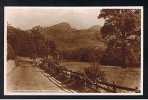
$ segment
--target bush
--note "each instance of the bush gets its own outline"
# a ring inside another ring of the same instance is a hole
[[[84,73],[86,76],[87,77],[91,80],[95,82],[96,81],[105,81],[106,80],[105,77],[105,73],[104,72],[100,70],[100,68],[99,64],[95,63],[93,65],[84,69]]]
[[[106,65],[119,66],[123,64],[122,57],[122,53],[120,49],[110,49],[106,50],[106,51],[104,55],[101,60],[101,64]]]
[[[105,65],[120,66],[126,65],[126,67],[130,66],[131,67],[135,66],[136,67],[140,66],[140,52],[138,51],[134,51],[136,50],[132,48],[128,48],[126,51],[126,53],[127,54],[123,55],[122,50],[121,48],[116,49],[118,48],[114,49],[110,49],[106,50],[105,54],[104,55],[101,60],[101,64]],[[125,57],[125,58],[122,57],[126,56]]]

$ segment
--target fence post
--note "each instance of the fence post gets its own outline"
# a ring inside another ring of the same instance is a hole
[[[86,77],[84,80],[84,86],[86,90]]]
[[[96,79],[94,83],[94,88],[97,89],[97,84]]]
[[[117,91],[116,87],[114,86],[113,87],[113,92],[116,93]],[[114,84],[115,86],[115,82],[113,82],[113,86]]]
[[[138,91],[138,87],[136,87],[135,90],[136,93],[139,93],[141,91]]]

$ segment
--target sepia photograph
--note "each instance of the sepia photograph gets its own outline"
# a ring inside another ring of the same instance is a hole
[[[28,7],[6,6],[4,9],[4,95],[143,95],[143,7],[141,6],[103,7]]]

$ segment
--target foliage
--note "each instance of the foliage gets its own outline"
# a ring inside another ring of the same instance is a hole
[[[64,59],[67,59],[76,61],[91,62],[93,61],[94,63],[94,61],[99,62],[102,57],[103,53],[104,53],[104,49],[100,48],[96,48],[98,49],[91,47],[87,47],[89,48],[77,48],[70,50],[72,49],[62,51],[62,55]]]
[[[17,55],[24,55],[24,53],[23,53],[26,49],[26,53],[25,51],[26,54],[28,50],[29,52],[29,48],[26,48],[28,45],[29,44],[27,40],[29,38],[25,31],[21,30],[17,28],[11,27],[13,26],[8,26],[8,30],[7,31],[8,37],[7,38],[8,42],[12,47],[12,49],[13,47]]]
[[[39,27],[33,27],[31,30],[31,35],[30,33],[31,37],[31,41],[30,39],[32,47],[34,52],[34,56],[44,56],[48,54],[48,45],[47,47],[46,42],[44,38],[40,33]]]
[[[93,63],[90,67],[86,67],[84,70],[85,75],[90,79],[95,82],[96,81],[105,81],[106,80],[105,77],[105,73],[104,72],[100,70],[100,67],[98,63]]]
[[[46,45],[48,45],[47,42],[42,35],[39,30],[39,27],[35,27],[33,28],[29,31],[24,31],[17,28],[11,27],[13,26],[8,26],[8,32],[7,30],[8,35],[7,40],[8,38],[8,43],[10,43],[14,49],[14,50],[16,53],[16,55],[21,56],[25,56],[30,57],[39,56],[39,57],[47,55],[49,53],[49,49],[50,47]],[[50,46],[52,43],[51,41]]]
[[[120,66],[121,65],[122,67],[126,67],[130,64],[129,59],[133,58],[135,55],[136,57],[133,62],[138,63],[139,63],[140,60],[136,58],[140,58],[140,42],[141,28],[140,23],[141,18],[140,14],[140,9],[103,9],[102,11],[101,9],[100,16],[99,14],[98,18],[103,18],[105,19],[105,23],[103,27],[101,29],[102,36],[106,42],[108,46],[106,53],[110,54],[108,55],[114,55],[109,58],[112,59],[116,53],[116,49],[118,49],[121,54],[118,55],[121,55],[116,58],[122,59]],[[113,53],[111,54],[108,53]]]

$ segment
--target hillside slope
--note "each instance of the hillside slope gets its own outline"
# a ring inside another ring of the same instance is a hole
[[[100,27],[101,26],[97,25],[91,27],[87,29],[83,29],[79,30],[72,28],[68,23],[62,22],[64,23],[60,23],[49,27],[43,28],[41,28],[41,34],[43,34],[45,38],[53,41],[56,43],[58,49],[63,50],[67,49],[84,48],[94,47],[98,46],[102,46],[102,47],[106,45],[104,43],[99,40],[101,40],[101,36],[99,31]]]

